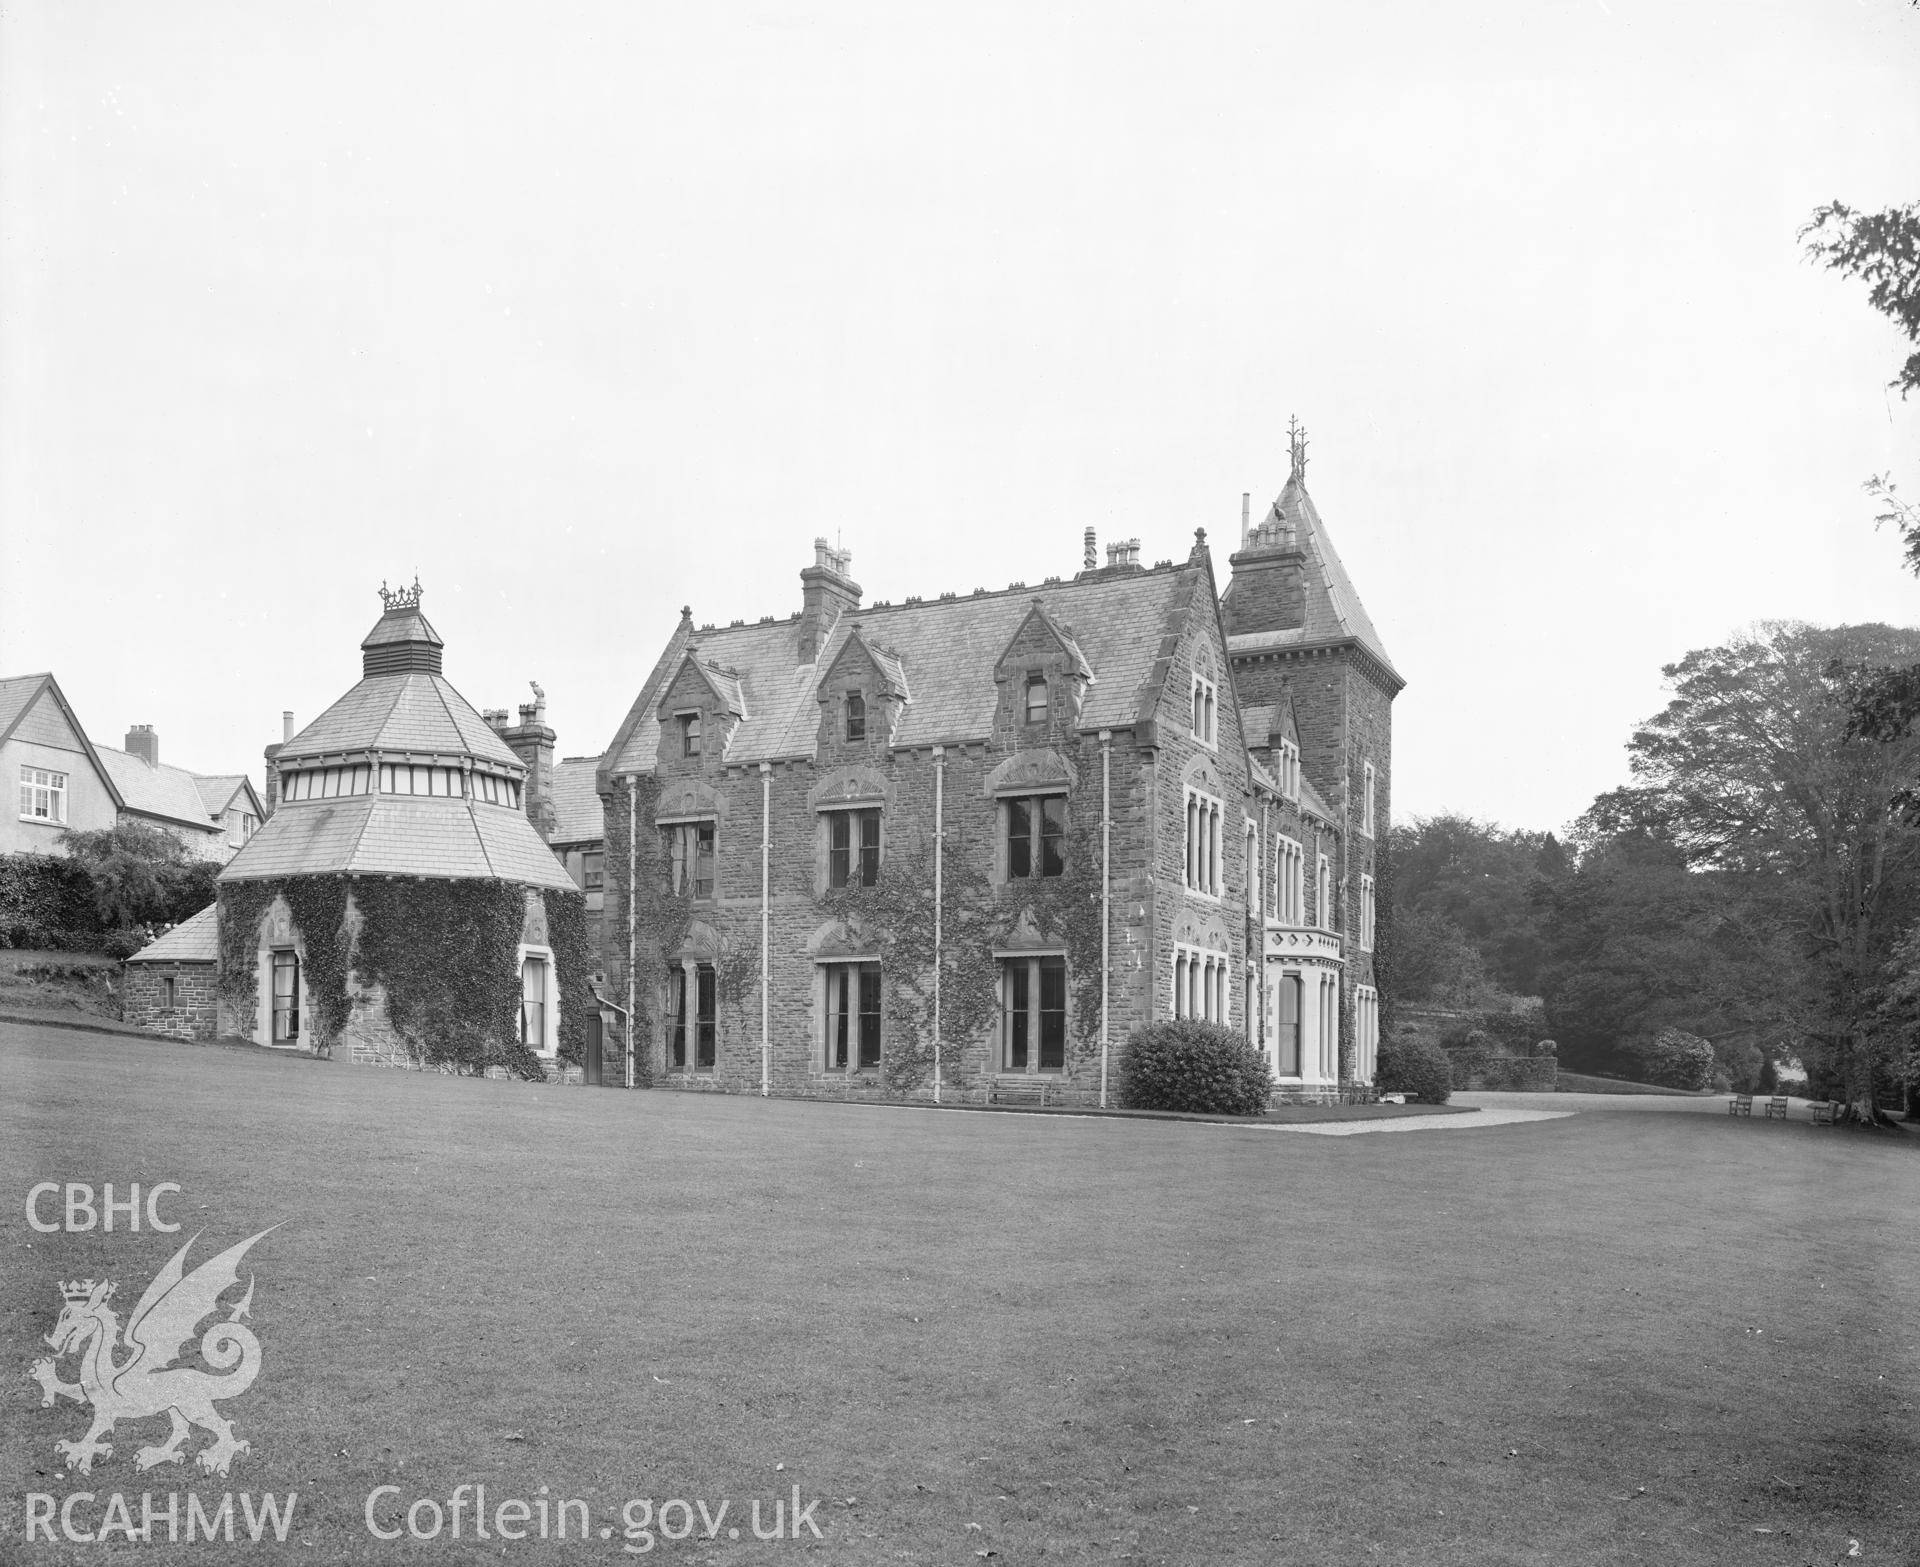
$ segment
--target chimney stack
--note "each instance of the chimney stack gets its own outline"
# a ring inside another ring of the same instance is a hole
[[[1084,531],[1083,570],[1090,571],[1097,569],[1098,560],[1095,528],[1089,526]]]
[[[536,700],[519,706],[520,725],[508,728],[505,709],[489,710],[484,716],[527,769],[523,798],[525,812],[544,842],[550,840],[558,818],[552,798],[554,749],[557,735],[545,722],[545,694],[538,682],[530,682]]]
[[[130,753],[139,756],[150,766],[158,766],[158,738],[151,725],[138,724],[131,727],[125,736],[124,749]]]
[[[1231,583],[1222,605],[1229,635],[1297,628],[1305,623],[1305,557],[1297,539],[1295,527],[1277,500],[1260,525],[1248,528],[1239,551],[1230,557]]]
[[[816,562],[802,570],[803,606],[798,629],[797,661],[802,664],[813,664],[841,613],[859,608],[863,591],[850,575],[851,555],[849,551],[833,549],[824,537],[814,539]]]
[[[279,774],[276,759],[284,747],[294,736],[294,716],[292,710],[282,710],[283,738],[281,742],[268,744],[264,749],[265,767],[265,788],[263,804],[266,815],[271,816],[279,804]]]

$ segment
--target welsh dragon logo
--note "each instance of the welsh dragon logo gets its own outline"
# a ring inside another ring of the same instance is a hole
[[[234,1457],[250,1448],[215,1407],[215,1401],[236,1397],[252,1386],[262,1362],[259,1341],[241,1321],[249,1315],[254,1285],[250,1275],[245,1295],[199,1339],[199,1353],[219,1376],[193,1366],[173,1365],[201,1322],[218,1308],[220,1295],[237,1284],[240,1259],[269,1231],[263,1231],[185,1272],[185,1258],[199,1235],[190,1238],[152,1280],[132,1312],[122,1337],[119,1316],[109,1305],[117,1285],[90,1279],[60,1284],[64,1304],[53,1332],[43,1340],[55,1353],[37,1361],[28,1372],[43,1388],[42,1407],[53,1406],[59,1397],[93,1405],[93,1423],[82,1439],[56,1441],[54,1450],[84,1473],[114,1450],[104,1439],[119,1420],[140,1420],[166,1413],[172,1421],[166,1441],[141,1447],[134,1458],[138,1471],[183,1459],[183,1447],[196,1425],[215,1438],[195,1455],[202,1469],[225,1476]],[[57,1362],[68,1354],[79,1358],[79,1381],[60,1381]]]

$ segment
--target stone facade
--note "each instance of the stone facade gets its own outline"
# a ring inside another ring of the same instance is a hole
[[[128,962],[123,987],[123,1021],[159,1035],[188,1040],[211,1040],[218,1032],[218,980],[215,965],[209,961],[171,961],[143,962],[136,960]]]
[[[1391,698],[1400,685],[1367,622],[1358,630],[1327,587],[1338,567],[1297,472],[1269,518],[1269,543],[1291,514],[1286,550],[1252,548],[1256,570],[1220,599],[1203,533],[1186,561],[1143,569],[1123,546],[1068,580],[865,608],[847,556],[818,542],[796,615],[697,628],[686,613],[602,761],[607,999],[632,1017],[632,1080],[725,1091],[970,1098],[1044,1081],[1057,1101],[1110,1098],[1122,1043],[1137,1026],[1183,1012],[1225,1022],[1267,1052],[1283,1094],[1327,1098],[1369,1083],[1377,1002],[1365,904],[1389,817]],[[626,1026],[610,1011],[609,1060]]]

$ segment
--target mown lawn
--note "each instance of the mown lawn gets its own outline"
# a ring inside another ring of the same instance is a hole
[[[529,1088],[0,1025],[0,1146],[9,1197],[0,1298],[11,1384],[0,1429],[0,1561],[623,1561],[619,1509],[629,1497],[733,1503],[714,1540],[654,1541],[652,1560],[750,1562],[1828,1563],[1858,1539],[1867,1562],[1912,1559],[1920,1337],[1920,1158],[1907,1137],[1724,1118],[1598,1112],[1534,1124],[1333,1138],[1266,1129]],[[171,1466],[136,1476],[130,1456],[165,1423],[123,1428],[90,1478],[63,1474],[52,1443],[85,1427],[74,1404],[43,1410],[26,1372],[59,1307],[58,1278],[113,1277],[127,1305],[197,1225],[196,1259],[277,1223],[248,1259],[265,1370],[225,1411],[252,1445],[225,1482]],[[24,1541],[25,1495],[172,1489],[300,1493],[286,1544],[104,1546]],[[491,1498],[584,1498],[608,1540],[380,1542],[362,1520],[369,1491],[393,1484],[374,1521],[391,1529],[410,1503],[484,1481]],[[32,1233],[23,1200],[36,1180],[180,1182],[181,1236]],[[755,1543],[745,1510],[798,1488],[818,1505],[819,1542]]]

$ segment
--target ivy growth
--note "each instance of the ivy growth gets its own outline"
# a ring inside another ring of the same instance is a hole
[[[560,1007],[559,1056],[575,1066],[584,1063],[588,1019],[599,1012],[589,979],[594,964],[584,895],[570,889],[548,888],[543,893],[549,941],[555,959],[557,996]]]
[[[322,1048],[332,1048],[350,1016],[351,1000],[348,992],[349,940],[347,929],[348,885],[344,876],[326,875],[224,883],[218,889],[220,941],[219,988],[245,1033],[252,1031],[256,1006],[256,963],[261,923],[277,899],[285,899],[301,941],[301,972],[307,994],[308,1026]]]

